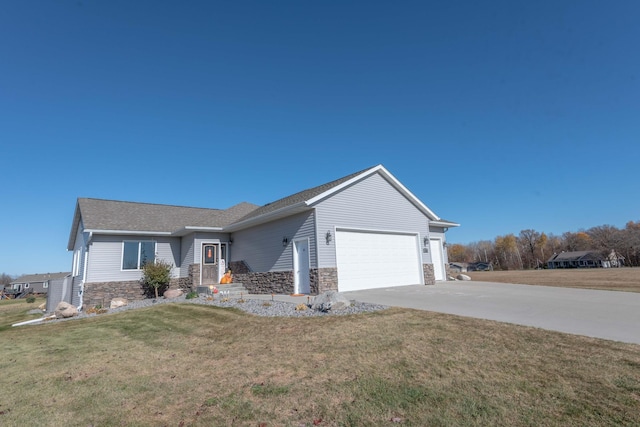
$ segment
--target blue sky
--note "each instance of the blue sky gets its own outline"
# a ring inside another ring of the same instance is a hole
[[[70,270],[72,257],[65,251],[77,197],[89,197],[225,209],[241,201],[261,204],[381,163],[439,216],[463,224],[447,234],[449,242],[468,243],[531,228],[554,234],[605,224],[623,227],[628,220],[640,220],[639,173],[640,161],[640,2],[634,1],[383,1],[136,1],[6,0],[0,7],[0,271],[13,275]]]

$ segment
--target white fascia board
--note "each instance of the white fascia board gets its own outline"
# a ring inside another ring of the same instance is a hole
[[[382,165],[378,165],[347,181],[307,201],[307,205],[312,205],[351,185],[356,182],[365,178],[375,173],[379,172],[389,180],[393,186],[409,199],[432,220],[440,220],[440,218],[423,203],[401,183]]]
[[[223,227],[206,227],[190,226],[186,226],[182,228],[171,233],[171,235],[176,236],[183,236],[190,233],[195,232],[223,232]]]
[[[429,221],[429,225],[431,225],[443,227],[449,227],[447,228],[455,227],[459,227],[460,225],[459,223],[455,223],[447,221],[437,220],[439,221]]]
[[[307,202],[301,202],[296,204],[284,207],[275,211],[239,222],[235,223],[223,228],[222,231],[227,232],[231,232],[257,225],[277,219],[286,217],[287,216],[307,210]]]
[[[152,236],[150,235],[163,236],[169,236],[173,233],[169,232],[151,231],[143,231],[121,230],[105,230],[89,229],[85,229],[84,232],[88,232],[94,235],[145,235]]]

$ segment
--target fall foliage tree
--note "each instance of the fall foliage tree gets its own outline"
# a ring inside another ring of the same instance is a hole
[[[521,230],[517,237],[513,234],[498,236],[492,241],[485,241],[473,242],[466,245],[460,244],[449,244],[448,253],[450,262],[492,262],[495,268],[504,270],[511,269],[533,268],[546,267],[547,260],[554,254],[566,251],[599,251],[602,255],[607,256],[613,251],[624,257],[624,266],[640,266],[640,221],[629,221],[623,230],[611,225],[603,225],[575,232],[566,232],[559,236],[530,229]]]

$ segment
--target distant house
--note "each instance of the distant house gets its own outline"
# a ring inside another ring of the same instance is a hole
[[[471,272],[472,271],[493,271],[493,266],[491,262],[486,262],[478,261],[480,262],[475,262],[469,263],[467,267],[467,271]]]
[[[431,284],[446,279],[447,256],[445,242],[445,231],[460,224],[441,219],[380,164],[322,185],[299,192],[263,206],[244,203],[225,209],[211,209],[84,198],[78,198],[67,248],[73,252],[72,278],[70,283],[72,303],[77,306],[96,304],[119,296],[134,300],[144,298],[140,288],[141,268],[145,262],[161,259],[173,264],[173,286],[200,287],[218,284],[226,266],[232,269],[235,282],[241,282],[250,293],[317,294],[326,290],[344,291],[415,284]],[[213,192],[214,202],[220,202],[220,195]]]
[[[450,262],[449,264],[449,268],[451,272],[458,273],[463,273],[467,272],[468,264],[469,263],[463,262]]]
[[[69,272],[61,272],[57,273],[53,273],[35,274],[23,275],[10,283],[10,287],[16,295],[25,292],[39,294],[47,294],[50,284],[54,281],[60,280],[70,274]]]
[[[547,262],[547,267],[550,269],[575,268],[602,268],[619,267],[624,264],[624,257],[613,251],[607,256],[602,255],[600,252],[594,251],[573,251],[571,252],[562,252],[558,254],[554,254]]]

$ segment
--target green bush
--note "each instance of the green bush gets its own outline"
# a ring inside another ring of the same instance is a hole
[[[186,299],[189,299],[198,298],[199,294],[193,290],[186,295]]]
[[[155,294],[155,298],[158,298],[159,289],[165,290],[169,285],[171,277],[172,264],[163,260],[156,260],[155,262],[151,262],[144,264],[142,282],[149,294],[153,290]]]
[[[29,303],[33,303],[37,300],[36,299],[34,296],[30,296],[26,298],[26,302]]]

